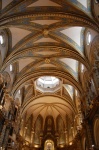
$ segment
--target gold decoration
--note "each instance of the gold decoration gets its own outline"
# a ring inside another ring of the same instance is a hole
[[[48,29],[44,29],[43,32],[44,37],[47,37],[49,33]]]
[[[45,63],[49,64],[50,63],[50,59],[46,58],[45,61]]]

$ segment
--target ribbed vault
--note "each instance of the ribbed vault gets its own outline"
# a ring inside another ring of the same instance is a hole
[[[57,118],[60,116],[63,122],[65,129],[66,127],[66,115],[70,120],[71,127],[74,120],[77,116],[81,110],[81,102],[80,97],[84,91],[81,81],[80,75],[81,69],[80,69],[82,64],[87,71],[91,69],[89,61],[87,56],[85,52],[85,33],[87,29],[94,30],[95,33],[99,32],[99,26],[93,18],[91,10],[91,1],[89,0],[84,1],[78,0],[35,0],[2,0],[1,5],[2,6],[0,18],[0,29],[6,33],[7,40],[6,42],[7,46],[1,54],[2,60],[1,72],[7,72],[11,78],[10,82],[9,87],[10,94],[14,97],[16,104],[20,106],[20,110],[21,120],[26,114],[26,122],[32,114],[33,122],[33,127],[35,127],[35,123],[40,115],[43,120],[43,129],[48,116],[52,116],[54,121],[55,127],[57,126]],[[40,91],[35,87],[35,83],[38,78],[45,76],[53,76],[58,78],[61,82],[60,88],[56,91],[51,93],[47,92],[44,93]],[[11,72],[10,67],[13,67]]]

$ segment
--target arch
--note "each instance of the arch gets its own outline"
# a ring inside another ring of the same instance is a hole
[[[8,50],[8,33],[6,29],[1,30],[3,29],[0,30],[0,35],[1,35],[3,39],[3,43],[1,44],[0,45],[0,49],[2,60],[2,64],[3,62],[6,57]]]
[[[27,127],[25,139],[27,141],[30,143],[31,141],[31,134],[33,126],[33,115],[31,115],[26,122],[27,125],[25,126]]]
[[[37,118],[34,126],[35,128],[34,140],[34,144],[40,145],[40,139],[39,139],[42,129],[43,124],[43,120],[41,115],[40,114]]]
[[[88,68],[89,68],[89,64],[87,63],[87,59],[83,56],[85,55],[82,55],[74,49],[70,47],[69,48],[67,47],[64,48],[63,46],[58,46],[60,45],[55,46],[54,43],[52,49],[49,45],[47,49],[50,49],[51,51],[55,50],[54,51],[58,52],[58,54],[55,54],[51,56],[49,54],[49,58],[51,59],[56,57],[57,55],[57,58],[62,58],[66,57],[67,58],[71,58],[81,62],[83,64]],[[8,65],[12,64],[12,63],[17,61],[21,59],[22,58],[32,57],[33,59],[33,57],[37,59],[38,59],[37,55],[35,52],[38,50],[38,51],[42,49],[42,50],[45,49],[46,51],[46,46],[40,47],[39,45],[38,47],[34,47],[26,49],[25,49],[22,51],[20,52],[19,50],[15,55],[15,51],[14,51],[6,58],[4,63],[2,67],[2,72]],[[45,58],[43,55],[38,57],[40,58],[39,59],[44,60]]]
[[[58,78],[62,78],[67,79],[69,84],[73,86],[80,92],[82,92],[82,89],[80,84],[78,84],[78,82],[68,73],[58,70],[52,69],[54,70],[50,70],[50,72],[47,70],[42,70],[44,71],[41,70],[28,73],[19,79],[17,80],[16,81],[13,87],[12,92],[14,94],[15,96],[15,94],[20,88],[21,87],[22,87],[24,83],[25,86],[25,83],[31,79],[36,79],[42,76],[47,76],[47,75],[51,76],[52,75]]]
[[[54,150],[54,143],[51,139],[47,139],[44,144],[44,150]]]
[[[64,131],[65,125],[63,120],[61,116],[59,115],[58,115],[56,120],[57,124],[57,131],[59,135],[59,143],[57,144],[61,145],[65,145],[65,136]]]
[[[94,30],[99,31],[99,30],[98,26],[91,20],[90,22],[87,18],[80,18],[80,16],[76,14],[73,14],[73,15],[69,13],[70,14],[66,13],[68,14],[60,14],[60,15],[56,13],[57,14],[53,13],[46,13],[46,15],[43,13],[44,14],[40,13],[42,14],[34,13],[36,14],[31,13],[33,14],[27,14],[29,15],[25,14],[23,16],[23,14],[18,16],[18,14],[13,16],[10,16],[10,18],[6,17],[8,18],[3,18],[3,20],[1,20],[2,24],[1,24],[3,27],[4,28],[6,27],[3,25],[5,22],[5,20],[7,24],[8,22],[8,24],[12,22],[12,21],[16,21],[16,20],[20,19],[20,20],[24,18],[30,18],[35,19],[35,16],[37,20],[40,16],[41,20],[43,17],[43,20],[46,16],[50,17],[54,17],[52,18],[57,17],[58,17],[62,19],[68,19],[68,18],[73,20],[73,19],[78,21],[79,22],[83,23],[83,26],[85,26],[93,29],[94,27]]]
[[[99,117],[97,117],[94,122],[94,136],[95,144],[99,149]]]
[[[86,137],[83,137],[82,146],[83,146],[83,150],[88,150],[87,145]]]

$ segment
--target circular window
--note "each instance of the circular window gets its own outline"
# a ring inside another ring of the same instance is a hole
[[[89,31],[87,34],[87,45],[89,45],[91,41],[91,33]]]

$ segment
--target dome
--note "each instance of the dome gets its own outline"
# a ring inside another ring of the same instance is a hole
[[[36,88],[43,92],[53,92],[59,89],[60,85],[60,80],[57,78],[53,76],[43,76],[39,78],[36,80]]]

